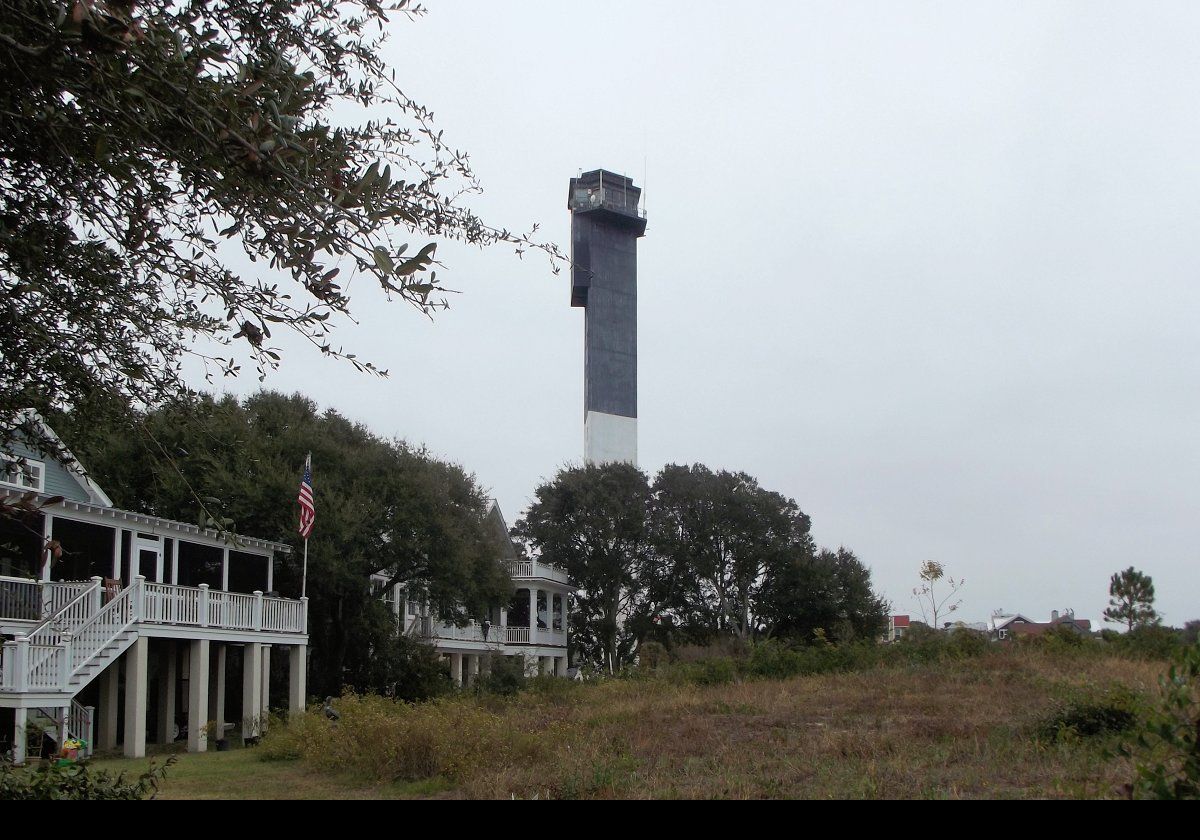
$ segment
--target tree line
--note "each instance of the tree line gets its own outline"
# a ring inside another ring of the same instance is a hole
[[[296,532],[299,475],[306,453],[312,452],[318,520],[309,543],[308,588],[312,660],[310,684],[317,693],[336,693],[345,685],[361,690],[396,690],[403,680],[428,681],[430,657],[396,634],[395,622],[380,596],[400,587],[443,620],[462,623],[512,601],[513,587],[487,519],[491,501],[473,474],[404,441],[382,439],[331,410],[322,412],[306,397],[264,391],[243,400],[200,396],[145,412],[125,412],[135,419],[97,425],[94,413],[59,413],[50,420],[119,507],[286,542],[293,547],[292,561],[279,564],[275,585],[285,596],[298,596],[302,544]],[[820,550],[811,537],[811,522],[793,499],[761,487],[751,475],[699,466],[666,465],[653,479],[631,465],[568,467],[536,490],[534,500],[512,530],[518,550],[565,569],[579,588],[570,605],[572,660],[617,667],[631,661],[645,639],[669,645],[707,644],[723,637],[812,640],[818,631],[831,640],[874,638],[885,626],[887,606],[872,590],[869,571],[849,549]],[[370,578],[383,574],[383,590]]]
[[[724,636],[750,640],[767,637],[809,642],[819,635],[838,642],[877,637],[884,629],[889,605],[872,590],[869,569],[848,549],[819,549],[811,536],[811,521],[793,499],[762,487],[747,473],[711,469],[701,464],[665,466],[653,479],[629,463],[568,467],[536,489],[534,501],[513,528],[514,539],[527,553],[566,570],[579,590],[572,601],[571,630],[575,658],[614,668],[631,661],[642,641],[653,640],[667,645],[708,644]]]
[[[277,564],[276,587],[286,597],[299,597],[302,543],[297,533],[299,480],[306,453],[312,452],[318,516],[308,546],[310,689],[317,694],[338,694],[345,685],[361,691],[403,691],[405,681],[428,679],[430,656],[397,635],[394,618],[380,596],[400,586],[449,621],[484,615],[491,606],[509,603],[512,582],[498,560],[494,534],[486,520],[491,501],[470,472],[402,441],[384,439],[331,410],[322,412],[306,397],[264,391],[246,399],[199,397],[144,413],[132,412],[134,433],[126,421],[101,426],[81,415],[59,414],[50,421],[119,507],[291,544],[291,560]],[[382,589],[370,581],[379,572],[387,578]]]

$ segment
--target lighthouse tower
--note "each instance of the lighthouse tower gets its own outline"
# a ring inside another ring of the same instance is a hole
[[[595,170],[570,180],[568,206],[572,215],[572,239],[571,306],[585,308],[585,343],[584,450],[586,463],[637,462],[637,240],[645,234],[646,218],[639,208],[641,191],[629,178],[604,170]]]

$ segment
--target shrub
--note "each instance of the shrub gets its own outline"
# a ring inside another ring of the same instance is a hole
[[[966,628],[955,628],[948,633],[947,646],[948,653],[955,658],[963,659],[981,656],[990,650],[991,644],[986,633]]]
[[[665,646],[655,641],[643,641],[638,649],[638,668],[654,671],[668,664],[669,655]]]
[[[161,766],[151,765],[147,771],[131,781],[127,781],[124,772],[114,777],[109,771],[95,771],[82,763],[60,765],[53,761],[37,768],[18,768],[7,762],[0,763],[0,800],[140,800],[156,796],[160,782],[177,759],[173,754]]]
[[[1138,697],[1125,687],[1113,687],[1102,690],[1091,687],[1076,690],[1064,700],[1059,703],[1037,724],[1036,733],[1039,737],[1052,740],[1068,737],[1092,738],[1131,730],[1138,721]]]
[[[493,656],[490,661],[490,668],[488,672],[479,676],[475,684],[477,693],[504,696],[514,696],[526,688],[528,681],[525,672],[525,664],[522,657]]]
[[[516,730],[505,724],[505,719],[468,697],[437,699],[416,706],[380,697],[345,694],[338,701],[339,721],[329,721],[315,711],[291,720],[286,727],[269,730],[260,749],[264,760],[298,758],[320,771],[360,775],[381,782],[422,780],[436,776],[459,782],[480,767],[504,761],[517,762],[539,755],[553,739],[543,730],[535,733]]]
[[[1200,646],[1193,645],[1180,651],[1168,672],[1160,681],[1160,702],[1139,731],[1135,743],[1122,745],[1120,753],[1134,759],[1137,774],[1132,793],[1140,798],[1159,799],[1200,799]]]
[[[449,694],[454,689],[450,680],[448,666],[432,646],[406,635],[396,635],[377,647],[370,661],[368,687],[407,702],[416,702]]]
[[[738,671],[736,664],[732,659],[724,658],[711,658],[693,662],[679,664],[670,669],[669,674],[674,681],[704,686],[715,686],[733,682],[737,679]]]
[[[1159,625],[1147,625],[1135,629],[1119,637],[1119,646],[1129,655],[1139,658],[1159,660],[1170,660],[1184,647],[1182,634],[1176,629]]]

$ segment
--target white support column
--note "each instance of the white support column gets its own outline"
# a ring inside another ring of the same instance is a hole
[[[256,643],[248,643],[243,646],[243,683],[242,706],[243,711],[242,732],[244,739],[260,737],[261,732],[259,717],[261,710],[261,659],[262,644]]]
[[[531,585],[529,589],[530,601],[529,615],[530,617],[529,621],[530,633],[529,643],[534,645],[535,641],[537,628],[537,596],[538,590]]]
[[[555,674],[560,677],[564,677],[567,675],[568,663],[567,657],[565,655],[560,657],[555,657]]]
[[[222,580],[221,589],[228,592],[229,553],[229,547],[223,547]]]
[[[85,730],[81,735],[86,744],[83,755],[89,758],[93,755],[96,748],[96,708],[93,706],[85,706]]]
[[[97,746],[103,750],[115,750],[117,743],[119,712],[119,688],[120,658],[110,664],[101,674],[100,691],[101,716],[98,742]]]
[[[91,595],[91,614],[94,615],[99,612],[103,605],[103,579],[98,576],[93,576],[89,579],[95,587]]]
[[[291,715],[295,716],[304,713],[306,704],[306,667],[307,645],[291,645],[289,652],[289,710]]]
[[[463,686],[463,669],[462,654],[458,652],[453,652],[450,654],[451,664],[451,675],[452,683],[457,687]]]
[[[109,576],[113,579],[121,579],[121,562],[123,531],[119,528],[113,528],[112,574]]]
[[[177,537],[172,540],[172,546],[171,569],[169,583],[176,585],[178,584],[179,552],[180,541]]]
[[[480,672],[480,656],[477,654],[468,654],[467,683],[468,687],[474,686]]]
[[[189,660],[188,714],[188,735],[187,748],[189,752],[206,752],[208,737],[207,726],[209,719],[209,696],[210,642],[207,638],[190,641]]]
[[[148,638],[140,634],[124,655],[126,663],[125,698],[124,754],[128,758],[143,758],[146,754],[147,671],[148,661]]]
[[[261,672],[261,691],[260,716],[262,723],[262,732],[266,733],[270,704],[270,678],[272,649],[270,645],[263,645],[261,657],[262,661]]]
[[[213,672],[209,682],[209,716],[217,725],[216,740],[225,738],[225,709],[227,645],[223,643],[213,643],[210,647],[210,660]]]
[[[175,711],[177,706],[176,697],[177,675],[177,655],[175,639],[163,640],[165,647],[160,656],[160,681],[158,689],[159,705],[157,743],[162,744],[171,744],[174,740]]]
[[[62,750],[62,746],[69,737],[69,705],[56,709],[57,715],[55,719],[56,727],[56,737],[55,735],[56,747],[61,755]]]
[[[46,546],[53,538],[53,524],[54,518],[53,514],[47,512],[43,512],[43,540],[40,553],[42,564],[40,578],[43,582],[51,580],[51,564],[50,553],[46,550]]]
[[[25,707],[14,708],[13,756],[13,763],[19,766],[26,764],[28,711]]]
[[[133,579],[132,583],[134,590],[131,594],[131,615],[134,620],[140,622],[145,616],[145,576],[140,574],[136,574]],[[136,544],[132,548],[136,560]]]

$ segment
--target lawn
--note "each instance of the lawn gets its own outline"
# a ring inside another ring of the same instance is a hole
[[[162,788],[161,798],[401,798],[422,796],[496,798],[1092,798],[1116,796],[1133,774],[1126,762],[1105,757],[1113,736],[1056,738],[1036,735],[1038,726],[1067,698],[1099,696],[1119,686],[1149,696],[1164,665],[1117,658],[1069,658],[1032,654],[989,655],[957,662],[875,668],[861,672],[701,686],[665,679],[620,680],[584,685],[564,683],[509,699],[467,699],[396,710],[388,701],[341,699],[343,718],[335,728],[314,714],[292,729],[276,728],[260,748],[182,757]],[[97,761],[103,767],[141,772],[146,762]]]
[[[409,798],[432,795],[446,788],[445,783],[437,780],[427,782],[379,784],[348,775],[328,774],[313,771],[300,762],[264,762],[256,749],[237,749],[229,751],[198,754],[178,753],[178,761],[168,772],[157,799],[380,799]],[[92,762],[93,767],[134,776],[142,774],[152,762],[160,764],[167,758],[167,753],[160,753],[145,759],[99,758]]]

